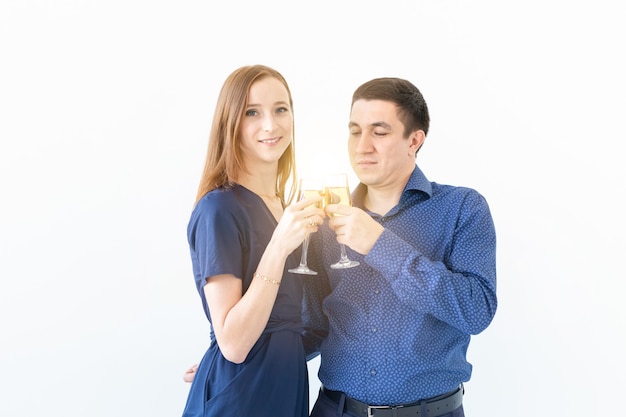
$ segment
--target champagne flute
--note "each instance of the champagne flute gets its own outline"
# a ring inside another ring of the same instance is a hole
[[[316,196],[320,196],[324,192],[323,183],[319,180],[311,178],[301,178],[299,181],[299,200]],[[312,275],[317,275],[316,271],[310,269],[307,264],[307,255],[310,238],[310,232],[306,234],[306,235],[302,245],[301,261],[298,267],[287,270],[293,273]],[[324,202],[324,198],[317,203],[318,207],[322,208]]]
[[[326,204],[337,203],[352,206],[347,174],[337,174],[326,177],[324,191],[326,200]],[[331,265],[331,268],[336,269],[342,269],[354,267],[361,264],[357,261],[350,260],[347,255],[345,246],[344,244],[340,244],[341,253],[339,261]],[[333,214],[336,216],[339,214]]]

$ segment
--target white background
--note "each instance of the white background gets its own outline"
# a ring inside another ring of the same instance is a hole
[[[383,1],[251,2],[96,0],[0,0],[0,416],[177,416],[182,412],[188,388],[181,377],[184,370],[203,356],[209,329],[193,284],[185,230],[202,168],[213,107],[223,80],[236,67],[260,62],[280,70],[290,83],[295,102],[298,163],[302,172],[322,166],[350,171],[346,153],[347,125],[351,93],[359,84],[379,75],[409,78],[422,90],[431,110],[431,131],[417,161],[431,181],[474,187],[489,200],[498,233],[498,279],[499,309],[491,327],[473,339],[467,356],[474,366],[472,381],[466,384],[465,414],[476,417],[548,415],[596,416],[620,413],[624,388],[626,337],[624,297],[625,168],[622,161],[626,104],[623,13],[618,1]],[[315,362],[311,364],[312,398],[318,385]]]

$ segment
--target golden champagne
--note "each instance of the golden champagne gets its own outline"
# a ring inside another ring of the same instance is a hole
[[[319,196],[320,196],[324,197],[325,195],[323,191],[318,189],[313,189],[315,190],[302,190],[300,195],[301,199],[304,198],[313,198]],[[315,204],[317,207],[323,209],[325,204],[325,198],[322,198],[320,201]]]
[[[348,187],[331,187],[333,186],[325,188],[324,196],[325,204],[342,204],[350,206],[351,204],[351,199]]]

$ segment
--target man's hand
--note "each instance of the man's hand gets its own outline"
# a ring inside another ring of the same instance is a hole
[[[326,213],[330,215],[329,224],[330,228],[334,230],[337,236],[337,241],[348,246],[353,250],[363,255],[367,255],[384,230],[383,226],[379,224],[370,216],[362,210],[358,208],[340,204],[328,204],[325,208]]]

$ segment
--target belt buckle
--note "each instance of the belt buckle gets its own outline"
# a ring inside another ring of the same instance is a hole
[[[403,408],[403,406],[402,405],[398,406],[372,406],[368,405],[367,410],[367,416],[370,417],[374,417],[373,410],[380,409],[378,410],[386,409],[393,410],[401,408]]]

